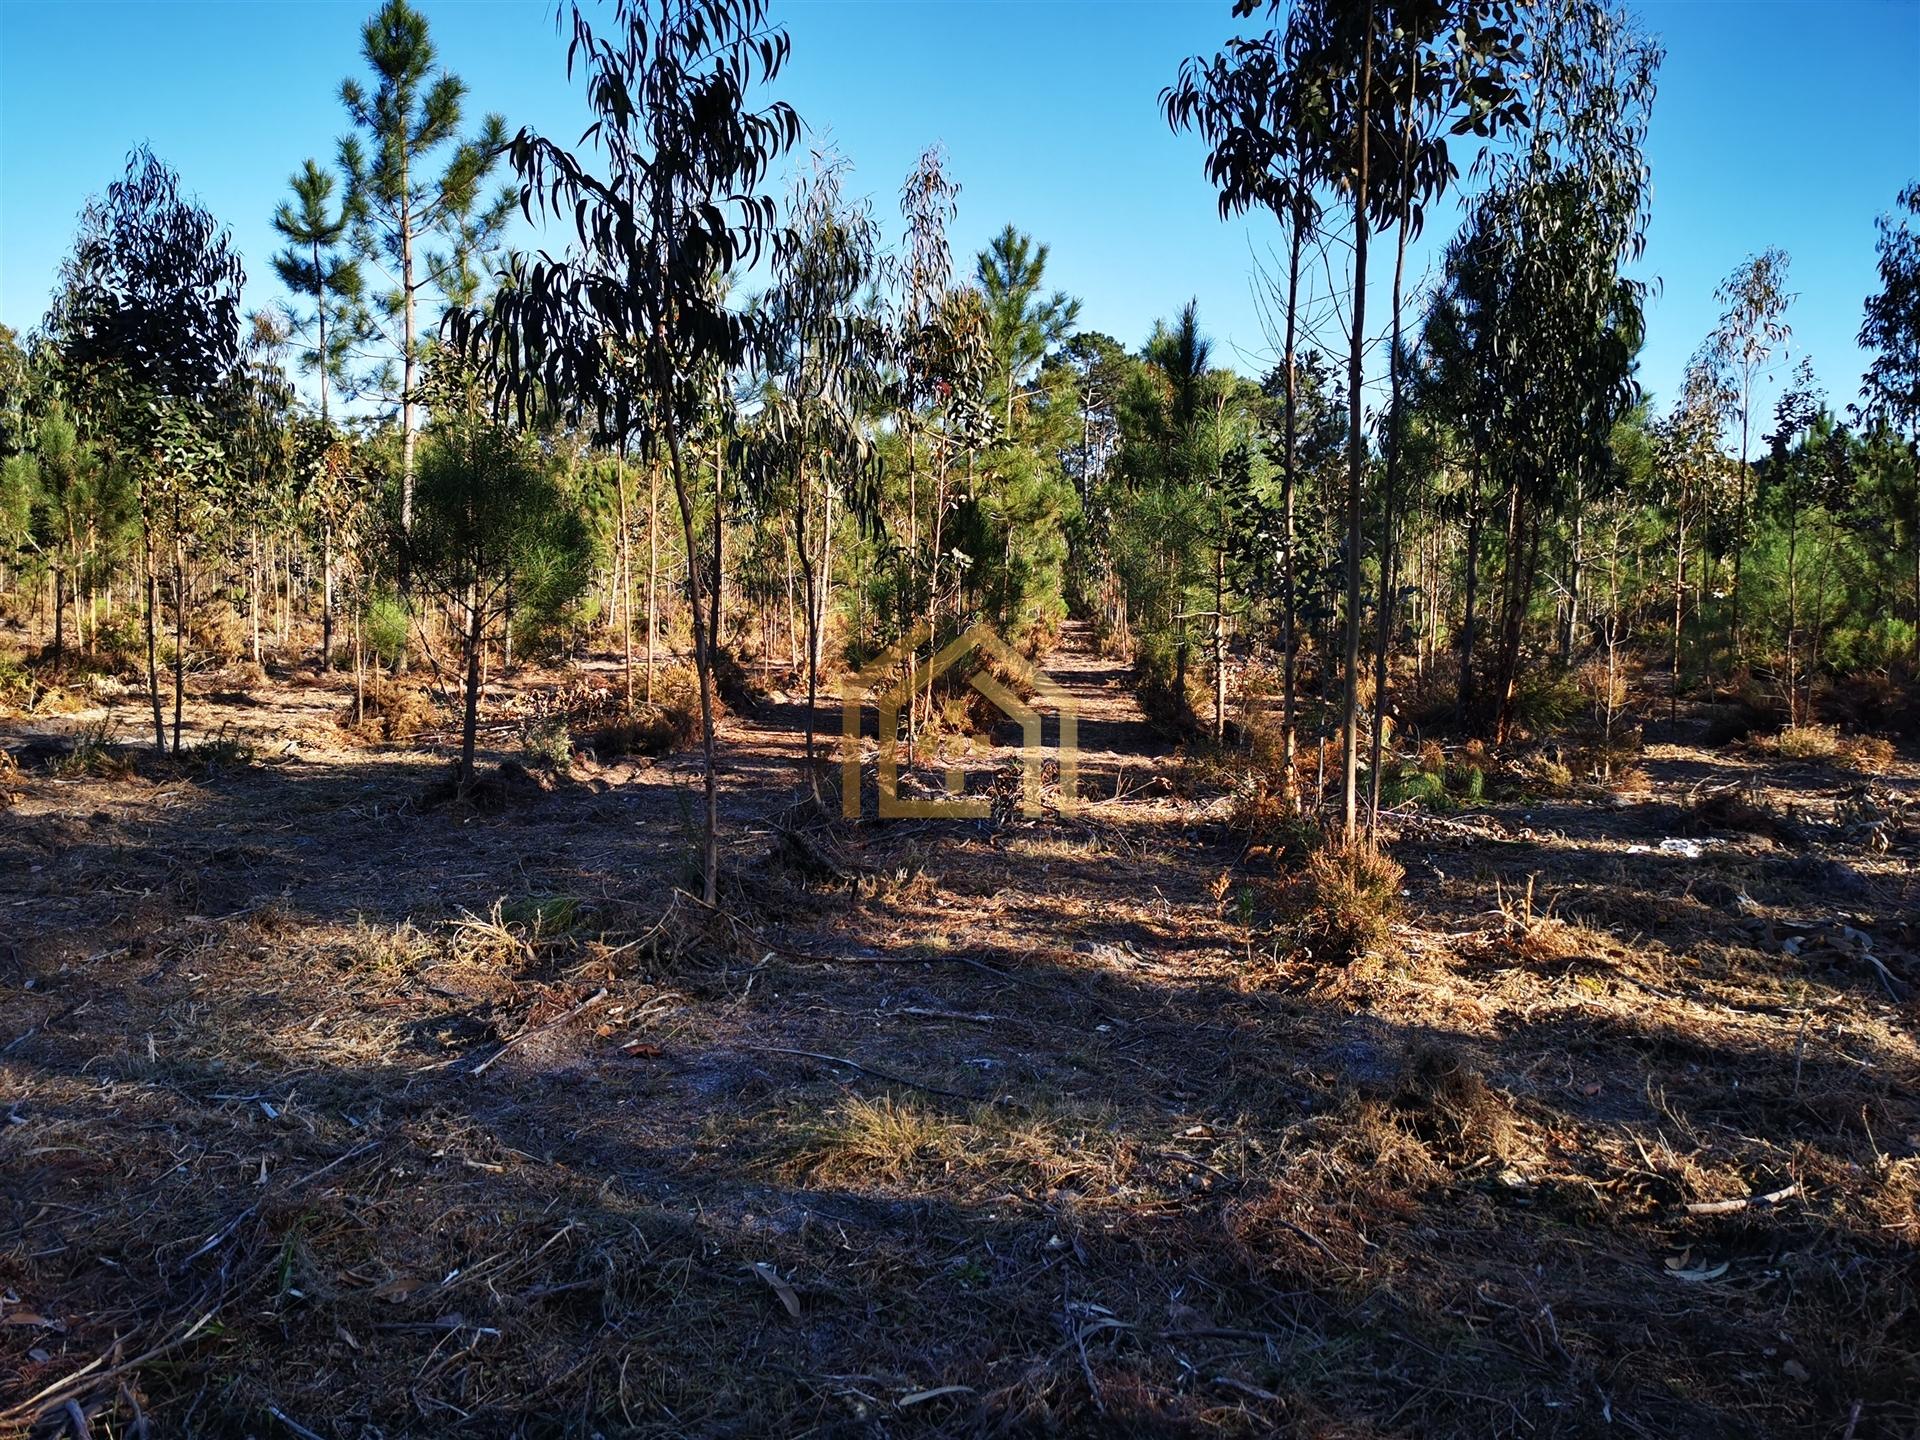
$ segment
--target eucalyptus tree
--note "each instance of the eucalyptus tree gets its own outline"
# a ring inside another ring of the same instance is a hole
[[[1521,145],[1490,153],[1490,184],[1468,221],[1470,263],[1479,270],[1473,323],[1488,332],[1478,340],[1480,358],[1492,366],[1485,391],[1501,403],[1503,420],[1491,439],[1506,494],[1507,526],[1496,681],[1498,732],[1504,737],[1513,721],[1524,624],[1535,586],[1544,519],[1554,509],[1572,512],[1576,545],[1570,580],[1577,596],[1579,514],[1584,497],[1614,472],[1610,442],[1615,426],[1639,398],[1632,371],[1642,328],[1644,284],[1622,273],[1643,251],[1650,193],[1644,146],[1662,51],[1623,13],[1598,0],[1551,0],[1531,10],[1520,103],[1532,121]]]
[[[384,354],[356,387],[399,405],[402,440],[400,524],[410,530],[423,332],[421,309],[435,301],[463,305],[475,299],[476,261],[495,245],[518,200],[512,186],[503,187],[483,203],[483,189],[506,144],[505,123],[490,113],[470,138],[460,138],[467,85],[440,66],[426,18],[404,0],[387,0],[362,28],[362,55],[373,76],[371,89],[352,77],[342,82],[340,96],[356,132],[341,140],[340,161],[348,179],[352,245],[360,258],[377,270],[385,283],[376,297],[377,314],[362,308],[362,319]]]
[[[310,158],[289,182],[293,197],[279,204],[272,217],[273,229],[289,243],[272,261],[280,281],[310,309],[289,312],[290,322],[298,334],[312,336],[312,345],[301,353],[300,364],[317,378],[319,415],[323,424],[329,421],[329,382],[341,376],[351,342],[353,317],[364,296],[358,259],[343,248],[355,217],[351,203],[332,204],[337,178]]]
[[[960,187],[948,173],[945,151],[937,144],[926,148],[903,184],[899,204],[905,224],[903,256],[894,273],[898,289],[893,346],[897,377],[894,396],[897,421],[906,438],[907,585],[903,589],[903,609],[924,616],[930,655],[939,649],[937,606],[940,562],[954,439],[952,427],[942,423],[956,397],[952,363],[967,336],[955,332],[951,324],[957,313],[948,302],[953,286],[953,260],[948,230],[956,215]],[[922,448],[932,481],[925,580],[920,580]],[[916,735],[922,700],[916,692],[908,710],[909,742]],[[903,614],[901,629],[912,629],[912,619]],[[976,326],[970,333],[984,342],[985,333]],[[924,702],[931,707],[931,689]]]
[[[226,233],[206,210],[181,197],[178,176],[142,146],[131,153],[125,174],[86,208],[44,329],[56,347],[66,394],[84,398],[88,431],[139,476],[148,678],[157,749],[168,748],[158,680],[156,540],[162,523],[183,519],[191,498],[180,490],[210,473],[205,416],[230,387],[241,357],[240,295],[245,273]],[[178,740],[183,657],[176,656],[175,744]],[[184,641],[184,619],[176,593],[176,618]]]
[[[28,399],[32,381],[29,353],[20,343],[17,333],[10,327],[0,323],[0,462],[26,449],[30,426]]]
[[[235,471],[226,480],[231,521],[244,525],[248,533],[247,585],[252,661],[261,662],[261,541],[263,530],[285,525],[295,497],[296,428],[293,391],[283,362],[288,333],[274,316],[256,312],[226,409],[227,449]],[[320,661],[324,670],[331,649],[334,609],[333,570],[334,534],[323,518],[321,530],[322,552],[323,640]],[[311,423],[324,435],[333,428],[322,418]]]
[[[1669,718],[1676,716],[1681,679],[1689,532],[1702,528],[1710,498],[1726,468],[1726,459],[1720,449],[1721,418],[1728,400],[1721,382],[1707,367],[1691,365],[1669,413],[1654,431],[1656,477],[1669,519],[1673,546],[1673,598],[1669,677]]]
[[[1192,64],[1162,100],[1171,120],[1200,122],[1212,145],[1211,171],[1229,207],[1287,204],[1296,188],[1338,193],[1352,217],[1352,245],[1348,369],[1349,433],[1345,536],[1346,596],[1343,712],[1344,824],[1349,836],[1358,829],[1358,687],[1361,610],[1362,496],[1367,460],[1363,397],[1369,250],[1374,230],[1392,224],[1407,232],[1457,174],[1446,145],[1450,136],[1493,136],[1526,118],[1512,75],[1518,59],[1515,4],[1508,0],[1316,0],[1290,6],[1270,0],[1267,13],[1286,22],[1257,39],[1239,39],[1211,65]],[[1235,13],[1250,14],[1259,6],[1242,0]]]
[[[1897,199],[1902,215],[1879,219],[1877,249],[1881,290],[1867,299],[1858,342],[1874,356],[1863,379],[1868,415],[1902,436],[1906,443],[1910,483],[1909,542],[1912,549],[1915,616],[1912,664],[1920,672],[1920,227],[1920,182],[1904,187]]]
[[[1196,129],[1210,146],[1205,170],[1219,191],[1218,204],[1222,220],[1257,207],[1269,210],[1287,235],[1287,264],[1282,296],[1281,375],[1282,412],[1280,525],[1277,544],[1282,625],[1282,748],[1287,801],[1296,805],[1298,609],[1296,597],[1295,513],[1298,488],[1301,282],[1308,244],[1321,220],[1320,177],[1312,165],[1311,134],[1315,106],[1295,90],[1283,33],[1272,29],[1259,38],[1235,38],[1215,57],[1183,61],[1176,83],[1161,93],[1167,122],[1176,130]]]
[[[844,192],[845,163],[822,155],[794,180],[786,221],[773,245],[771,285],[757,311],[757,343],[770,379],[760,488],[776,473],[785,481],[796,557],[801,571],[806,622],[805,656],[807,685],[805,752],[812,784],[817,783],[815,714],[832,572],[835,497],[845,492],[857,515],[870,522],[878,516],[873,480],[877,462],[868,421],[881,392],[889,345],[888,327],[864,302],[880,276],[879,229],[868,205],[848,201]]]
[[[717,898],[718,832],[711,642],[695,541],[696,497],[683,439],[708,401],[712,371],[740,363],[750,339],[746,320],[722,303],[718,277],[752,267],[772,240],[778,209],[760,189],[772,164],[798,139],[799,119],[784,102],[751,109],[750,91],[777,78],[790,50],[785,31],[767,24],[765,0],[614,0],[612,25],[599,27],[578,4],[572,7],[567,71],[582,77],[593,116],[580,156],[526,128],[507,147],[524,188],[522,209],[572,227],[579,248],[563,256],[514,257],[487,309],[456,311],[448,328],[455,342],[491,348],[498,390],[525,409],[543,395],[578,404],[611,394],[635,402],[623,412],[647,417],[646,444],[668,463],[685,537],[703,742],[705,809],[701,854],[704,898]]]
[[[63,404],[55,397],[35,424],[30,448],[8,459],[9,487],[16,496],[19,535],[26,547],[44,558],[52,585],[53,620],[52,653],[56,662],[64,657],[67,641],[66,615],[73,610],[76,642],[86,644],[80,593],[94,537],[112,526],[119,470],[104,463],[103,456],[79,435]]]
[[[1802,517],[1814,490],[1812,458],[1804,438],[1823,410],[1821,395],[1815,383],[1810,360],[1803,358],[1774,408],[1774,426],[1768,437],[1767,487],[1785,514],[1787,529],[1787,582],[1788,614],[1784,634],[1787,665],[1786,685],[1790,725],[1800,723],[1798,660],[1800,654],[1798,568]]]
[[[1770,248],[1744,261],[1716,290],[1715,299],[1724,309],[1700,356],[1720,380],[1730,419],[1737,419],[1739,430],[1739,479],[1732,530],[1731,640],[1736,663],[1743,652],[1741,579],[1749,536],[1749,501],[1751,488],[1750,433],[1754,384],[1771,362],[1775,349],[1791,340],[1791,329],[1783,317],[1795,296],[1786,289],[1789,257],[1782,249]]]

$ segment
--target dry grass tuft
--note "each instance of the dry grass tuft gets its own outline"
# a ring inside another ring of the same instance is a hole
[[[1457,1051],[1441,1045],[1427,1044],[1416,1047],[1404,1070],[1393,1103],[1422,1141],[1454,1158],[1470,1161],[1488,1157],[1505,1163],[1515,1148],[1517,1132],[1510,1104]]]
[[[1825,761],[1834,759],[1841,751],[1841,740],[1838,730],[1833,727],[1814,724],[1803,724],[1787,728],[1759,742],[1760,747],[1786,760],[1805,761]]]
[[[1871,735],[1855,735],[1844,739],[1840,742],[1838,759],[1851,768],[1871,774],[1883,774],[1894,762],[1896,753],[1893,744],[1883,737]]]
[[[827,1182],[861,1179],[900,1180],[922,1166],[952,1157],[963,1148],[963,1141],[952,1122],[916,1104],[884,1096],[874,1099],[854,1096],[844,1102],[807,1136],[797,1163],[802,1172]]]

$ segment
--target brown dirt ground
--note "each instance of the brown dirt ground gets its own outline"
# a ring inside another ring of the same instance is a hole
[[[0,1432],[310,1436],[783,1435],[1912,1436],[1920,1425],[1920,1110],[1913,826],[1884,853],[1834,820],[1857,775],[1669,742],[1649,748],[1650,793],[1612,801],[1521,801],[1395,821],[1407,892],[1392,956],[1324,966],[1267,915],[1274,869],[1225,824],[1230,804],[1152,738],[1120,673],[1073,635],[1048,668],[1083,705],[1083,806],[1044,818],[844,824],[803,802],[795,709],[770,702],[724,723],[724,906],[710,913],[683,895],[698,809],[695,756],[590,765],[471,813],[421,803],[444,761],[401,747],[350,747],[333,724],[344,689],[297,674],[191,707],[197,735],[243,734],[252,758],[69,777],[34,758],[0,786]],[[1772,833],[1716,829],[1689,810],[1690,796],[1737,779]],[[85,713],[6,729],[10,742],[86,723]],[[1884,781],[1911,797],[1920,771],[1903,757]],[[1670,837],[1701,839],[1699,859],[1660,850]],[[1788,1190],[1775,1204],[1688,1209]]]

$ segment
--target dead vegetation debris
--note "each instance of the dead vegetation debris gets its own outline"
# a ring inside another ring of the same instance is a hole
[[[1910,766],[1855,782],[1803,763],[1658,747],[1644,758],[1653,794],[1615,806],[1581,793],[1395,816],[1393,845],[1371,856],[1276,842],[1257,854],[1219,820],[1233,800],[1133,753],[1071,820],[863,825],[795,793],[794,736],[740,716],[723,733],[741,783],[721,904],[686,893],[686,778],[662,763],[607,791],[521,761],[540,800],[458,815],[419,808],[423,760],[337,749],[296,767],[60,772],[73,744],[1,772],[0,902],[13,925],[0,954],[0,1433],[415,1435],[1603,1435],[1908,1434],[1920,1420],[1920,1053],[1914,1042]],[[1125,700],[1076,654],[1048,668],[1088,696],[1088,734]],[[1691,849],[1661,850],[1687,812],[1712,806]]]

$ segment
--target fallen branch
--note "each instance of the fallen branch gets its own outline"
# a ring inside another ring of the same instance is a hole
[[[1763,1208],[1773,1206],[1800,1194],[1800,1186],[1795,1182],[1779,1190],[1762,1195],[1725,1200],[1689,1203],[1684,1207],[1688,1214],[1701,1216],[1734,1213],[1753,1207]]]
[[[503,1044],[499,1050],[486,1060],[473,1067],[469,1074],[480,1075],[509,1051],[530,1038],[550,1031],[564,1025],[592,1006],[607,998],[609,991],[603,986],[596,994],[583,1001],[556,1019],[544,1025],[525,1030]]]

